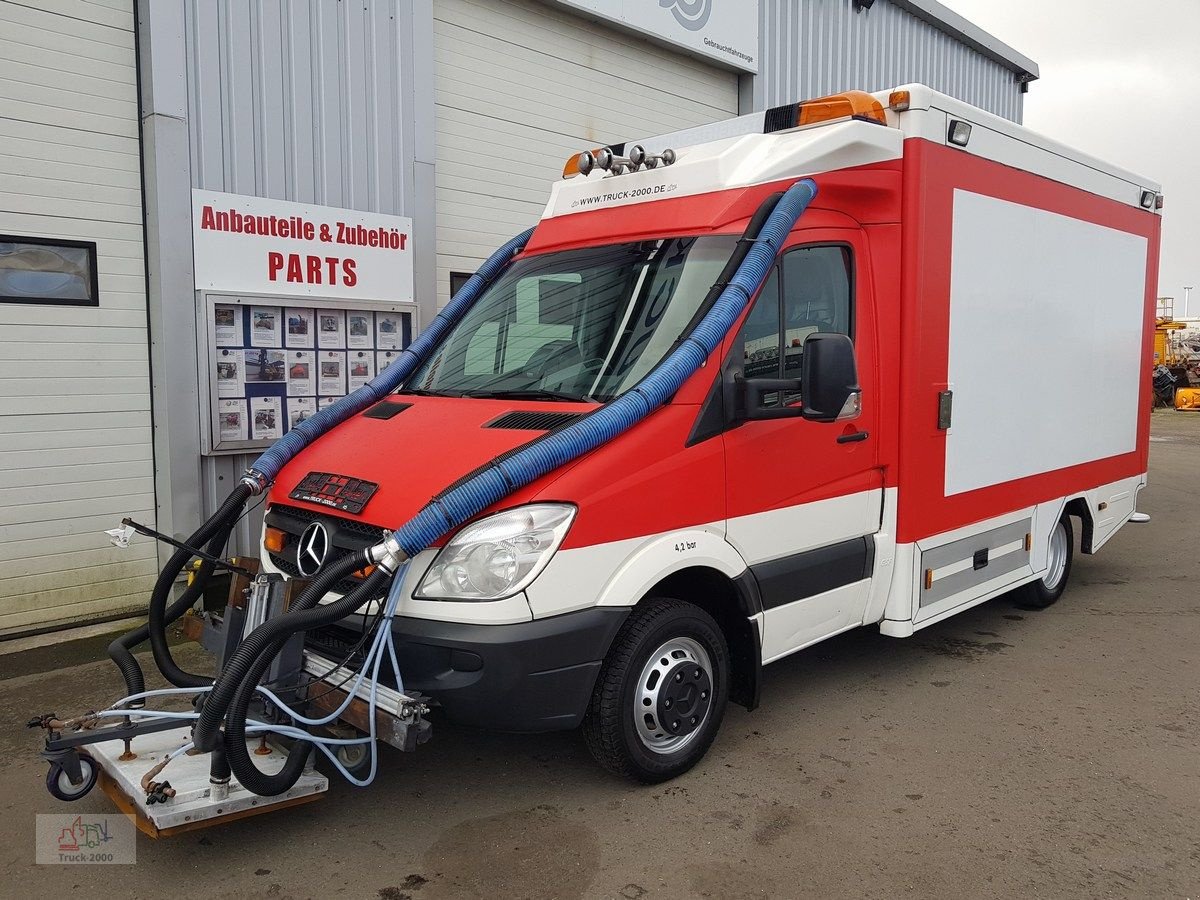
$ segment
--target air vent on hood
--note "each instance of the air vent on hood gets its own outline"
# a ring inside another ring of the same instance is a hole
[[[487,423],[483,427],[491,429],[534,430],[550,431],[570,424],[586,415],[581,413],[571,413],[528,411],[514,411],[503,415]]]
[[[396,401],[383,400],[370,407],[362,414],[364,417],[378,419],[389,419],[409,408],[413,404]]]

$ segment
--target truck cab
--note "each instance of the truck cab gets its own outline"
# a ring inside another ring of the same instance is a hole
[[[697,763],[716,735],[728,700],[755,707],[763,666],[843,631],[870,623],[897,637],[1014,588],[1044,606],[1058,598],[1070,572],[1074,518],[1090,553],[1131,517],[1146,468],[1140,386],[1122,409],[1128,442],[1088,451],[1064,468],[1051,461],[958,491],[946,479],[954,402],[953,366],[969,366],[950,334],[951,274],[972,263],[952,257],[954,218],[937,220],[975,180],[993,181],[992,194],[1048,212],[1039,186],[1072,182],[1071,166],[1055,168],[1046,144],[1011,186],[1013,126],[916,85],[874,95],[856,92],[785,107],[697,131],[581,152],[568,163],[529,242],[423,358],[397,391],[318,438],[286,465],[270,489],[263,533],[263,567],[291,578],[310,578],[341,556],[373,545],[488,464],[582,422],[639,387],[726,293],[732,263],[756,240],[764,209],[801,178],[811,178],[818,190],[732,326],[669,400],[605,443],[514,491],[410,560],[393,629],[405,690],[427,697],[455,721],[514,732],[582,728],[594,755],[609,769],[647,782],[674,777]],[[1058,202],[1099,229],[1093,249],[1117,232],[1145,237],[1127,258],[1141,266],[1115,303],[1129,323],[1123,375],[1145,382],[1145,287],[1157,248],[1157,215],[1120,185],[1157,188],[1111,167]],[[350,665],[379,603],[307,636],[308,651]],[[952,121],[967,122],[976,147],[957,145]]]

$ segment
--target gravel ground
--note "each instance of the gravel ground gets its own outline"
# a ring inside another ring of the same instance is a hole
[[[118,694],[119,679],[97,644],[0,657],[0,747],[0,895],[8,897],[332,897],[429,900],[444,898],[915,896],[926,897],[1101,896],[1194,897],[1200,894],[1197,662],[1200,499],[1200,415],[1155,413],[1150,485],[1141,504],[1154,521],[1125,529],[1096,557],[1077,556],[1071,585],[1059,605],[1039,614],[1001,598],[899,641],[866,629],[837,638],[767,668],[761,709],[751,714],[732,706],[713,750],[693,773],[666,785],[639,788],[608,776],[592,764],[577,734],[521,736],[487,734],[437,723],[433,741],[412,755],[384,751],[381,778],[364,791],[337,782],[319,803],[157,842],[139,837],[136,866],[38,867],[33,864],[35,812],[106,812],[109,803],[99,790],[70,807],[46,795],[37,735],[20,727],[31,713],[88,708]]]

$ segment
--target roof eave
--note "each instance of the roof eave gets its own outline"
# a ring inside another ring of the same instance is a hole
[[[1039,67],[1035,62],[936,0],[888,0],[895,6],[926,22],[1014,72],[1019,81],[1028,82],[1040,77]]]

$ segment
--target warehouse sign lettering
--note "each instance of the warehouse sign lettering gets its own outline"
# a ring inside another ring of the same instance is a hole
[[[631,0],[554,0],[559,4],[579,10],[660,42],[666,42],[693,54],[750,73],[758,72],[759,39],[759,0]]]
[[[193,246],[196,289],[251,293],[279,293],[363,299],[412,300],[411,219],[359,211],[271,200],[250,196],[195,190],[193,194]]]

